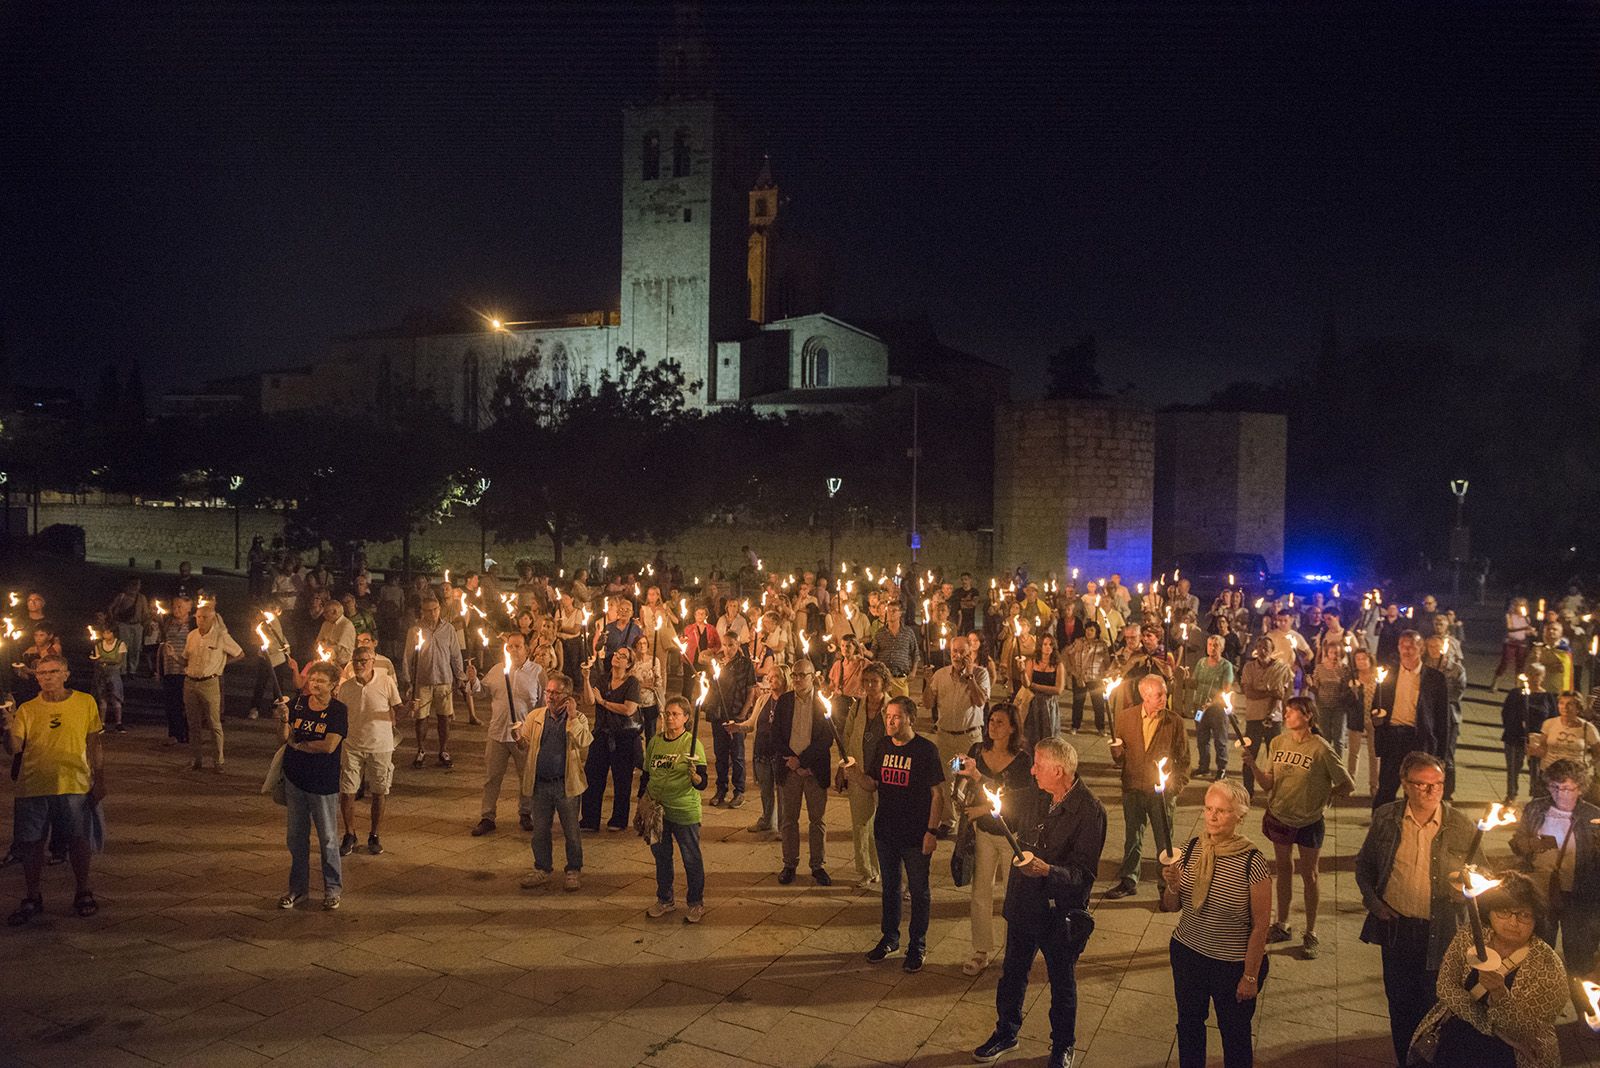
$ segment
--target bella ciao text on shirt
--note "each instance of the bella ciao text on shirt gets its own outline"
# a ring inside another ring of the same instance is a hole
[[[879,776],[880,784],[891,786],[911,786],[911,777],[912,759],[910,755],[901,755],[889,752],[884,754]]]

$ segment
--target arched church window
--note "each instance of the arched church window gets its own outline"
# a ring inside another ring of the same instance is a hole
[[[674,134],[673,153],[673,177],[684,177],[690,175],[690,163],[689,150],[690,136],[688,130],[679,128]]]
[[[827,388],[831,381],[830,354],[824,337],[814,337],[807,340],[802,348],[801,359],[801,383],[803,387]]]
[[[645,134],[643,143],[642,156],[642,180],[652,180],[660,177],[660,139],[658,133],[653,130]]]

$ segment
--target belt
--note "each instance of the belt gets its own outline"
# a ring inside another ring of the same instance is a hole
[[[186,675],[185,678],[189,681],[200,682],[212,680],[220,678],[220,674],[212,674],[214,675],[200,676],[192,676]]]
[[[960,730],[948,730],[941,728],[939,732],[954,735],[968,735],[975,731],[979,731],[981,728],[977,726],[972,727]]]

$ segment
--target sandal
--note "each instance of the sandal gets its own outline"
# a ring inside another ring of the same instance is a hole
[[[42,897],[38,896],[23,898],[16,911],[8,916],[7,925],[15,927],[25,925],[33,916],[43,912]]]
[[[76,894],[73,903],[73,908],[79,917],[87,918],[96,914],[98,910],[98,904],[92,892],[85,890]]]

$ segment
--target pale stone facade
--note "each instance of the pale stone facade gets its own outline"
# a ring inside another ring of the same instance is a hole
[[[1132,583],[1150,575],[1155,416],[1148,410],[1108,400],[1044,400],[999,406],[996,412],[994,502],[995,559],[1005,565],[1026,564],[1035,577],[1052,571],[1064,578],[1078,567],[1081,579],[1098,579],[1118,571]]]

